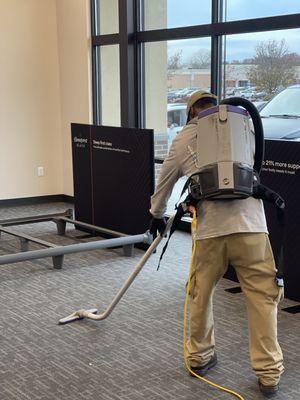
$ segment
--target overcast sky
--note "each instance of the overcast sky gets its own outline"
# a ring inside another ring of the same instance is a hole
[[[242,60],[246,58],[251,58],[255,52],[255,47],[259,42],[271,39],[280,40],[284,38],[290,52],[294,52],[300,54],[300,29],[291,29],[283,31],[277,31],[227,36],[227,61],[238,60]],[[227,0],[227,21],[233,20],[250,18],[265,17],[295,13],[300,13],[300,0],[231,0]],[[168,0],[168,28],[210,23],[211,13],[211,0]],[[210,38],[203,38],[201,39],[196,39],[169,41],[168,45],[169,53],[172,54],[176,51],[182,49],[183,51],[183,60],[186,61],[194,53],[200,49],[205,49],[210,50]]]
[[[300,1],[298,0],[227,0],[227,20],[247,19],[261,17],[265,17],[296,13],[300,13]],[[210,23],[211,19],[211,0],[167,0],[168,10],[168,28],[182,26],[196,25],[206,23]]]

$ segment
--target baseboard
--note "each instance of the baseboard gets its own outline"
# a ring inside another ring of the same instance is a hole
[[[57,202],[61,202],[74,203],[74,199],[72,196],[61,194],[57,195],[52,195],[42,196],[30,197],[22,198],[10,199],[0,200],[0,207],[7,207],[18,206],[29,205],[45,203]]]

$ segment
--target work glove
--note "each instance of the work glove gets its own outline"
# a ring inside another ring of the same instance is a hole
[[[150,222],[149,230],[150,234],[152,234],[154,239],[156,238],[158,233],[162,236],[165,230],[166,226],[166,219],[164,218],[155,218],[153,217]]]

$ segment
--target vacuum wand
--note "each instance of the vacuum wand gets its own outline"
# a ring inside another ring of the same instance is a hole
[[[82,309],[75,312],[66,317],[59,320],[59,324],[64,324],[68,323],[85,318],[93,319],[97,321],[102,320],[108,317],[119,302],[136,277],[143,267],[154,251],[158,246],[163,238],[163,237],[170,229],[174,219],[173,215],[168,221],[163,235],[158,235],[149,247],[142,258],[135,267],[132,273],[127,279],[105,311],[101,314],[97,314],[98,310],[96,309],[92,309],[86,310]]]

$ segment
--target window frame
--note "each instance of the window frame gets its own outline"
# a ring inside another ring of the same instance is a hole
[[[100,68],[99,58],[102,46],[118,44],[120,53],[120,93],[121,115],[121,126],[136,127],[144,128],[144,106],[143,102],[144,96],[144,58],[143,43],[207,37],[211,37],[211,91],[221,97],[222,54],[222,41],[229,35],[287,29],[300,28],[300,13],[251,19],[222,22],[223,18],[224,0],[211,0],[212,7],[211,24],[207,24],[173,28],[149,30],[141,30],[143,17],[143,0],[119,0],[119,33],[95,35],[96,25],[100,23],[98,17],[100,0],[90,0],[91,4],[92,50],[92,79],[93,101],[93,120],[95,124],[101,124],[101,89],[99,80]]]
[[[100,9],[99,5],[101,0],[90,0],[92,36],[91,40],[92,54],[92,79],[93,101],[93,120],[95,124],[101,124],[101,90],[99,77],[100,73],[100,54],[102,46],[119,44],[120,78],[120,104],[121,126],[143,128],[145,127],[145,67],[144,44],[150,42],[169,41],[181,39],[190,39],[206,37],[211,37],[211,91],[221,98],[222,84],[222,44],[228,35],[300,28],[300,13],[251,19],[247,19],[223,22],[224,0],[211,0],[211,23],[193,26],[148,30],[142,30],[143,12],[143,0],[118,0],[119,20],[119,33],[96,35],[96,24],[100,22],[97,18]],[[182,221],[180,228],[190,231],[190,222]],[[155,164],[163,164],[163,159],[155,159]]]

